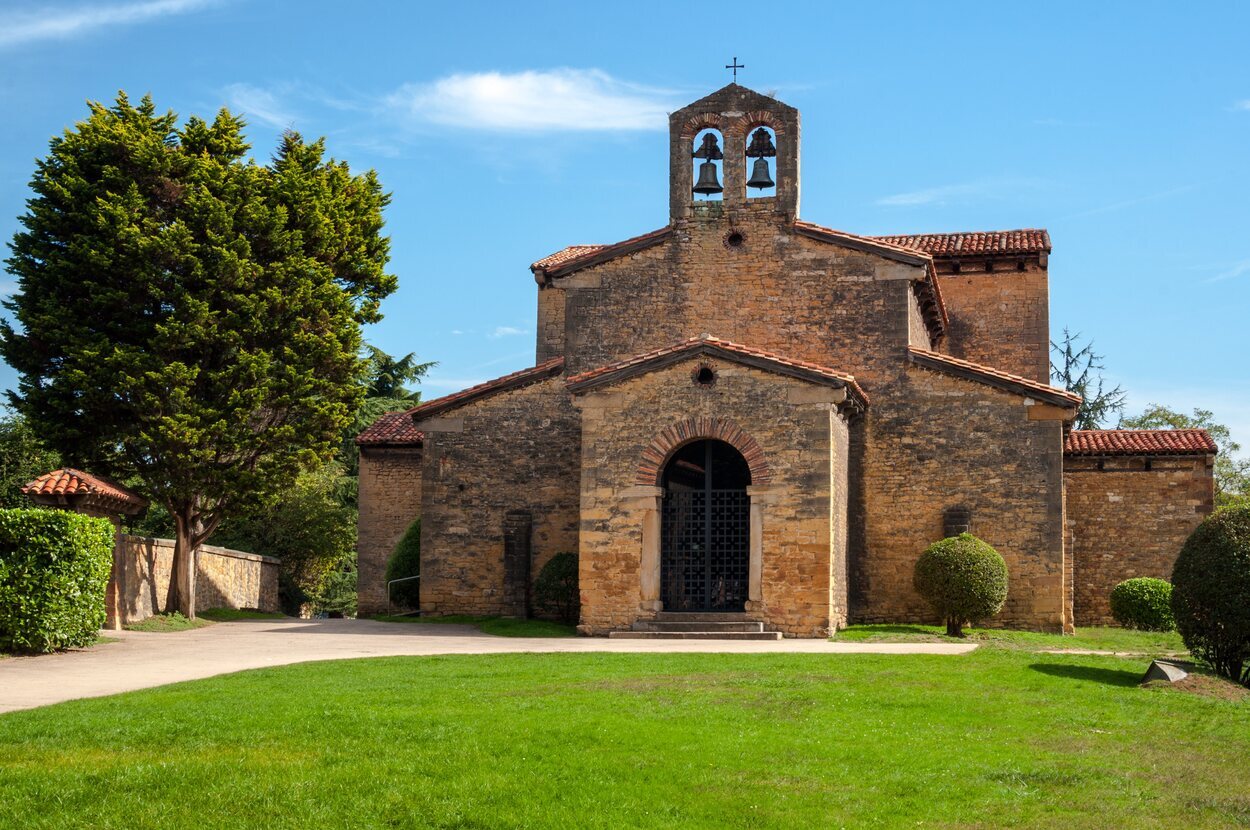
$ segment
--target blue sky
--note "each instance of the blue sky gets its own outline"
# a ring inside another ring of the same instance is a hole
[[[256,156],[266,159],[286,126],[327,139],[330,152],[359,169],[374,167],[394,199],[387,220],[400,287],[366,337],[381,348],[440,362],[423,387],[428,398],[532,364],[535,294],[527,264],[569,243],[614,241],[662,226],[667,220],[666,113],[727,83],[731,56],[746,64],[739,81],[800,108],[803,119],[803,218],[865,234],[1041,227],[1051,230],[1052,323],[1094,336],[1112,377],[1129,391],[1131,411],[1154,400],[1178,408],[1209,407],[1250,445],[1250,385],[1243,328],[1250,302],[1250,4],[1078,3],[795,3],[769,9],[754,3],[411,4],[226,0],[103,0],[93,3],[0,0],[0,239],[12,238],[35,157],[45,154],[49,137],[86,115],[85,100],[151,92],[159,108],[208,116],[224,105],[245,114]],[[14,384],[14,373],[0,365],[0,388]]]

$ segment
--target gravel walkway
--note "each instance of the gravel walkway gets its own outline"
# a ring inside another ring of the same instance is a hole
[[[249,669],[321,660],[406,655],[435,655],[543,652],[823,654],[962,654],[975,650],[976,644],[910,643],[833,643],[819,639],[786,639],[779,641],[729,641],[637,640],[597,638],[511,638],[486,635],[474,627],[458,625],[386,623],[367,620],[301,620],[287,619],[220,623],[200,629],[176,633],[102,632],[119,641],[61,654],[0,659],[0,713],[37,707],[74,699],[103,696]]]

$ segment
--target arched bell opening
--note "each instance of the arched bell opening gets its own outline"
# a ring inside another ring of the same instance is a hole
[[[777,147],[775,131],[769,127],[761,125],[750,131],[745,152],[748,177],[746,188],[746,198],[764,198],[776,196],[776,167]]]
[[[692,151],[694,184],[692,190],[694,200],[708,201],[721,200],[723,192],[723,138],[720,132],[714,129],[705,129],[697,133],[694,139]]]
[[[747,490],[751,483],[751,470],[741,452],[725,441],[705,438],[685,444],[672,454],[662,472],[661,483],[664,490],[661,530],[661,599],[665,611],[690,612],[743,612],[748,598],[750,557],[750,505]]]

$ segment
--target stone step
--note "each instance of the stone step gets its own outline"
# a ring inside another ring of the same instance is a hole
[[[639,620],[632,625],[632,630],[639,631],[671,631],[678,632],[682,631],[731,632],[760,632],[764,631],[763,623],[756,621],[719,621],[703,622],[683,620],[679,621],[657,620]]]
[[[745,612],[658,612],[654,619],[658,622],[753,622]]]
[[[616,639],[710,640],[766,640],[770,641],[781,640],[783,635],[779,632],[763,631],[634,631],[615,631],[609,632],[609,638]]]

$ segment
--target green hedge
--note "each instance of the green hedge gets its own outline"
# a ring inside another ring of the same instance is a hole
[[[1186,646],[1194,656],[1212,666],[1219,674],[1250,686],[1250,505],[1222,509],[1208,516],[1187,539],[1175,563],[1172,576],[1172,609],[1178,629]]]
[[[110,521],[62,511],[35,509],[0,509],[0,650],[14,652],[45,652],[91,644],[105,621],[105,594],[112,563],[114,529]]]
[[[1120,625],[1126,628],[1150,631],[1170,631],[1175,629],[1175,623],[1171,608],[1172,585],[1165,580],[1147,577],[1138,577],[1123,581],[1114,588],[1110,596],[1110,608],[1112,615]]]
[[[564,552],[555,554],[544,566],[535,582],[533,600],[534,608],[541,614],[554,617],[564,623],[571,625],[578,623],[580,611],[578,554],[570,552]]]
[[[1001,610],[1008,593],[1008,572],[1003,558],[987,542],[967,533],[932,543],[916,562],[913,586],[945,621],[948,636],[963,636],[962,625],[993,616]]]

